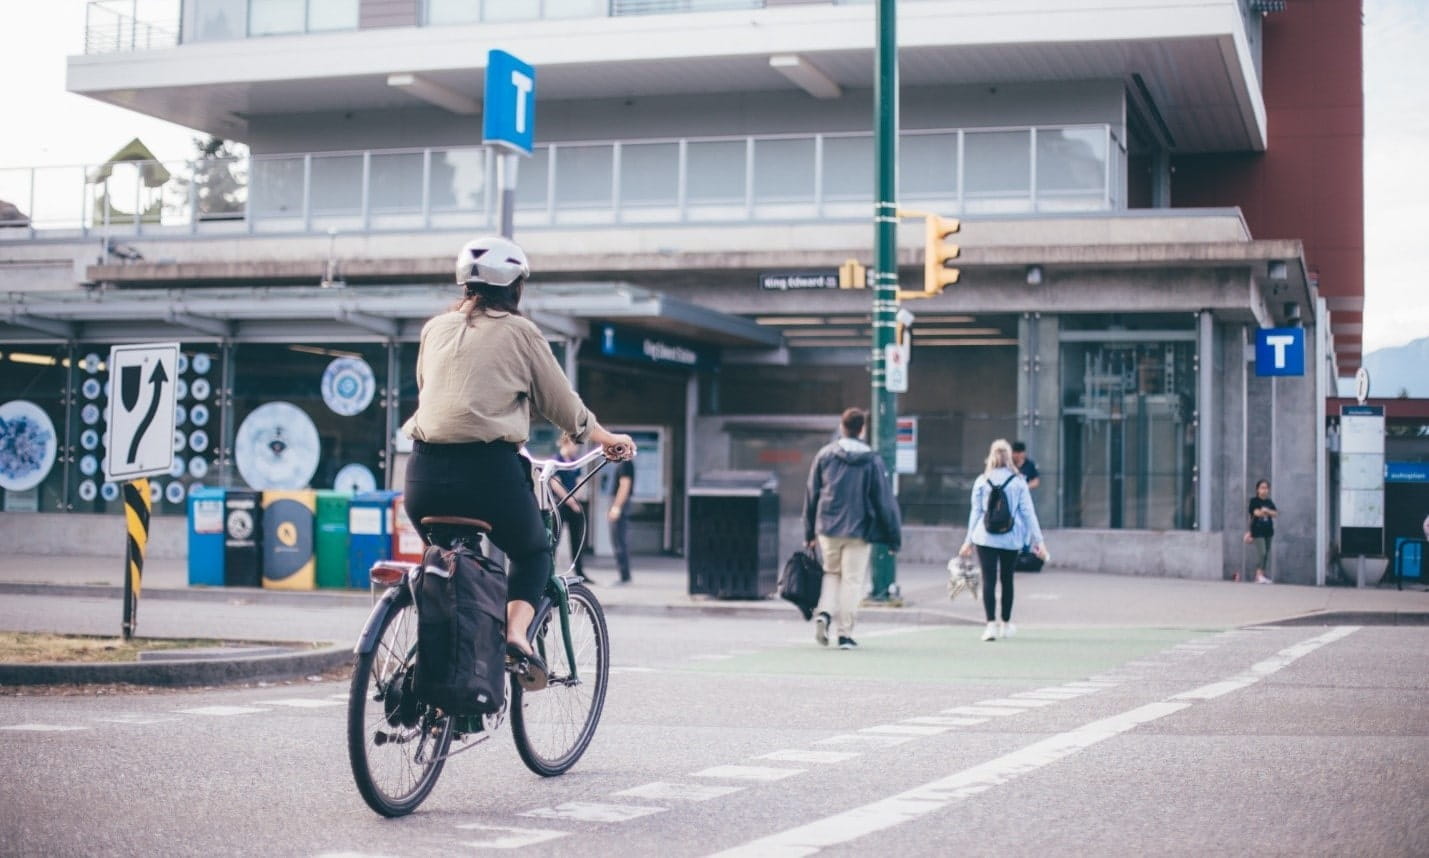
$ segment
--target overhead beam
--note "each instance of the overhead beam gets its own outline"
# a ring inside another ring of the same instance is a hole
[[[168,323],[222,338],[231,338],[233,334],[233,322],[197,315],[184,311],[180,305],[167,310],[165,318]]]
[[[454,113],[466,115],[475,115],[481,112],[481,103],[464,94],[413,73],[395,73],[388,76],[387,85],[404,91],[415,97]]]
[[[365,313],[346,307],[338,307],[335,313],[335,318],[339,321],[388,337],[396,337],[400,329],[400,323],[396,319],[380,317]]]
[[[842,88],[825,73],[807,59],[797,54],[780,54],[769,57],[770,66],[815,98],[826,99],[833,99],[842,96]]]
[[[41,332],[53,337],[71,340],[76,338],[76,327],[71,323],[58,320],[38,317],[20,312],[14,308],[10,308],[5,318],[8,324]]]

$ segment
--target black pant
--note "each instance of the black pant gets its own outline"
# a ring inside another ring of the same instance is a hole
[[[995,588],[1000,576],[1002,589],[1001,619],[1005,622],[1011,621],[1014,592],[1014,578],[1015,564],[1019,551],[1015,549],[1001,549],[978,545],[976,548],[982,572],[982,592],[986,619],[989,623],[996,619],[996,601]]]
[[[625,509],[622,513],[610,526],[610,532],[614,557],[617,567],[620,581],[629,582],[631,578],[630,563],[628,545],[628,522]]]
[[[574,564],[574,572],[576,576],[584,578],[583,559],[588,547],[585,545],[586,529],[586,511],[583,503],[579,511],[571,509],[568,502],[562,502],[559,507],[559,513],[569,538],[569,545]]]
[[[459,516],[482,519],[493,526],[489,538],[509,559],[508,599],[537,603],[550,576],[551,550],[535,498],[529,465],[513,444],[502,442],[440,445],[417,441],[407,466],[404,504],[408,517],[419,531],[422,517],[436,515]]]

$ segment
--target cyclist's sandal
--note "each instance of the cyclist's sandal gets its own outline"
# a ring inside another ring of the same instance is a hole
[[[506,648],[508,669],[524,691],[538,691],[548,686],[548,673],[546,665],[540,657],[534,653],[527,653],[515,644],[508,642]]]

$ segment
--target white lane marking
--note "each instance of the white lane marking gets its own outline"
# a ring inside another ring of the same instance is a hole
[[[1209,700],[1248,686],[1282,669],[1302,657],[1325,645],[1341,639],[1358,630],[1359,626],[1339,626],[1328,632],[1285,649],[1271,657],[1255,664],[1239,675],[1178,694],[1170,699],[1199,700]]]
[[[734,765],[723,765],[705,769],[691,774],[692,777],[703,777],[758,781],[773,781],[803,773],[803,769],[775,767],[744,766]]]
[[[1010,698],[1017,701],[1028,700],[1043,700],[1058,701],[1071,699],[1091,693],[1091,689],[1041,689],[1032,691],[1013,693]]]
[[[816,750],[792,749],[786,749],[758,756],[752,759],[766,759],[779,761],[824,764],[839,763],[862,755],[858,752],[820,751]]]
[[[805,858],[827,847],[843,844],[866,835],[897,826],[1056,762],[1092,745],[1193,706],[1192,700],[1220,696],[1228,682],[1212,684],[1085,725],[897,795],[742,844],[715,854],[714,858]],[[1317,649],[1356,631],[1358,627],[1339,627],[1329,632],[1290,647],[1255,665],[1235,679],[1239,687],[1258,681]]]
[[[1019,714],[1027,710],[1022,707],[1015,708],[982,706],[959,706],[941,710],[940,714],[955,715],[963,715],[977,717],[994,717]]]
[[[859,729],[861,733],[894,735],[919,736],[925,736],[938,735],[952,729],[947,725],[911,724],[901,723],[899,724],[877,725]]]
[[[17,724],[19,725],[0,726],[0,730],[15,731],[42,732],[60,732],[86,730],[91,728],[83,726],[60,725],[29,723]]]
[[[274,705],[298,708],[320,708],[343,705],[342,701],[323,699],[301,698],[288,698],[290,699],[267,700],[259,701],[264,705]]]
[[[721,653],[719,654],[697,654],[689,656],[689,660],[704,661],[719,661],[732,659],[736,656],[729,654]]]
[[[980,701],[972,705],[979,707],[1009,707],[1013,708],[1026,707],[1040,707],[1050,705],[1057,701],[1052,700],[1033,698],[1015,699],[1003,698]]]
[[[345,702],[349,699],[350,695],[347,693],[343,693],[339,694],[334,694],[328,695],[328,699],[331,699],[339,701]]]
[[[677,783],[658,781],[613,793],[616,796],[662,800],[705,801],[741,791],[746,787]]]
[[[958,716],[921,716],[905,719],[899,723],[938,725],[947,727],[968,726],[984,723],[989,719],[983,718],[973,718]]]
[[[727,651],[733,655],[751,655],[758,654],[760,651],[756,649],[735,648]]]
[[[883,746],[892,746],[912,741],[913,737],[906,736],[873,735],[867,734],[841,734],[814,741],[813,744],[859,744]]]
[[[155,716],[140,714],[124,714],[110,717],[98,717],[91,719],[99,722],[125,724],[137,726],[179,721],[180,719],[175,717]]]
[[[486,835],[486,839],[461,841],[461,845],[476,848],[515,849],[550,841],[567,836],[572,832],[543,829],[526,829],[503,826],[496,826],[477,823],[468,823],[456,826],[460,830],[481,832]]]
[[[1094,722],[902,793],[716,853],[717,858],[799,858],[909,821],[1048,765],[1094,744],[1185,708],[1192,704],[1162,701]]]
[[[201,715],[210,716],[228,716],[263,713],[271,710],[262,708],[239,706],[219,706],[213,706],[174,710],[181,714]]]
[[[622,822],[666,811],[668,808],[575,801],[562,803],[553,808],[539,808],[524,812],[519,815],[549,819],[569,819],[584,822]]]

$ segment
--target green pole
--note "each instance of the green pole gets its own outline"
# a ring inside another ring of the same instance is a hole
[[[895,471],[896,395],[886,389],[884,347],[895,343],[896,312],[898,308],[897,213],[898,77],[895,0],[877,0],[877,69],[875,85],[875,148],[876,164],[875,249],[873,271],[873,307],[872,402],[871,429],[872,445],[890,474]],[[875,545],[872,560],[872,602],[900,604],[895,557],[884,545]]]

